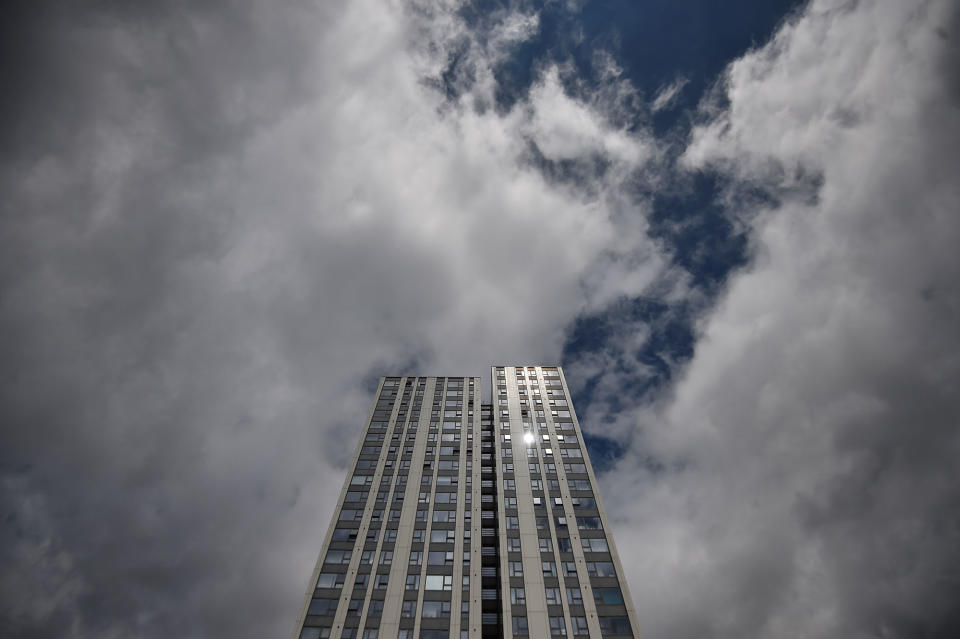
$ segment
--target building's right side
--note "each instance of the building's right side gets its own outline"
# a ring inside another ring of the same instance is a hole
[[[561,367],[539,366],[493,366],[492,371],[492,407],[482,415],[494,425],[499,509],[500,571],[503,602],[503,632],[505,637],[639,637],[633,604],[597,488],[597,484]]]

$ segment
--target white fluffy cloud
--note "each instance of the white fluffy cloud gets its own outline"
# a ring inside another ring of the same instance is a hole
[[[823,2],[813,2],[766,45],[732,64],[722,88],[729,104],[708,106],[711,121],[695,129],[684,159],[688,168],[711,168],[773,195],[773,204],[739,214],[751,229],[755,256],[750,266],[733,278],[719,307],[703,319],[695,356],[670,396],[639,413],[640,429],[633,449],[605,479],[642,627],[656,637],[956,637],[960,495],[954,467],[960,448],[957,420],[960,410],[960,315],[960,225],[955,214],[960,210],[960,103],[957,91],[957,14],[950,2]]]
[[[23,25],[45,47],[31,63],[47,74],[43,91],[27,81],[12,119],[33,136],[14,135],[4,155],[2,181],[7,203],[2,240],[3,435],[0,460],[8,522],[0,590],[6,636],[274,636],[290,632],[368,396],[365,377],[410,366],[424,372],[480,374],[495,361],[549,361],[557,357],[565,325],[576,313],[643,290],[662,272],[662,262],[623,188],[656,152],[643,133],[626,133],[599,105],[576,102],[561,91],[556,71],[547,70],[529,98],[505,114],[489,107],[494,101],[490,66],[538,28],[535,14],[494,15],[489,37],[480,43],[448,6],[367,1],[278,8],[241,4],[137,10],[103,6],[79,8]],[[529,140],[563,157],[586,152],[610,157],[610,168],[570,185],[547,180],[529,158]],[[465,71],[455,102],[431,85],[456,49]],[[35,570],[72,587],[41,589],[46,608],[22,596],[23,573]]]
[[[0,497],[6,508],[1,536],[0,614],[6,636],[273,636],[290,632],[368,396],[366,377],[400,368],[473,374],[492,362],[555,360],[570,319],[638,293],[690,300],[683,273],[672,271],[646,234],[643,203],[630,196],[640,180],[655,186],[666,156],[660,143],[623,125],[641,104],[610,58],[601,60],[608,78],[587,103],[562,91],[567,68],[543,68],[529,96],[507,111],[496,108],[493,66],[539,28],[538,15],[527,10],[490,15],[480,32],[466,28],[452,3],[363,1],[272,6],[238,3],[129,8],[124,2],[21,15],[8,66],[19,68],[5,111],[0,179],[6,198],[0,248],[0,351],[3,361]],[[945,2],[871,3],[814,2],[769,44],[733,64],[724,89],[729,102],[704,105],[710,120],[694,131],[683,162],[732,177],[728,205],[742,202],[743,184],[773,194],[767,209],[733,211],[752,234],[755,260],[733,279],[717,311],[704,316],[695,356],[674,392],[606,427],[634,447],[602,481],[647,636],[950,636],[957,557],[957,494],[947,467],[956,456],[957,296],[957,22]],[[620,326],[616,344],[633,353],[654,326],[635,331]],[[550,179],[540,163],[571,163],[573,180]],[[604,371],[610,361],[599,356],[575,364],[586,372]],[[606,376],[600,394],[614,395],[617,379]]]

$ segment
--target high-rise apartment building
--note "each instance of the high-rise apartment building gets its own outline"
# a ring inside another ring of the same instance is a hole
[[[578,637],[638,637],[635,614],[561,368],[545,366],[493,366],[491,402],[481,403],[481,380],[477,377],[383,377],[314,571],[295,635],[299,639],[440,639]]]

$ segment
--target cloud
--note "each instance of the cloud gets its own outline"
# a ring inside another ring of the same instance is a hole
[[[0,180],[6,198],[0,249],[0,351],[3,355],[0,463],[5,511],[0,541],[7,570],[0,580],[0,616],[5,637],[277,636],[291,631],[369,395],[369,375],[403,368],[479,375],[493,361],[550,361],[559,353],[564,328],[579,311],[596,309],[655,284],[667,269],[657,246],[646,238],[641,206],[630,190],[643,181],[656,146],[644,130],[628,130],[598,103],[574,101],[559,87],[557,70],[544,69],[531,96],[506,113],[483,107],[494,103],[491,66],[517,41],[536,31],[536,16],[507,12],[495,17],[485,41],[460,20],[453,5],[398,6],[371,1],[270,6],[234,2],[133,9],[125,3],[77,5],[57,13],[22,9],[8,69],[38,68],[44,81],[21,74],[15,104],[9,104]],[[604,168],[572,182],[548,179],[529,155],[530,140],[558,158],[589,152]],[[431,83],[456,50],[466,71],[455,96]]]
[[[640,622],[649,637],[953,637],[959,632],[958,599],[960,490],[956,481],[960,373],[958,211],[960,207],[960,103],[956,89],[958,14],[950,2],[858,2],[814,1],[765,45],[729,66],[718,101],[704,106],[708,120],[694,130],[683,160],[689,169],[718,171],[732,181],[726,206],[751,232],[753,263],[730,279],[720,305],[703,316],[696,351],[676,386],[654,403],[635,410],[639,429],[632,449],[604,479]],[[765,205],[746,208],[745,193],[765,192]]]
[[[656,112],[672,106],[676,101],[684,87],[689,83],[689,79],[680,76],[673,81],[661,87],[651,104],[651,111]]]
[[[572,359],[569,374],[593,382],[590,427],[631,447],[602,481],[644,632],[649,636],[954,636],[958,493],[950,470],[957,453],[957,234],[958,23],[945,2],[813,2],[763,47],[734,62],[692,133],[680,168],[641,122],[648,110],[610,56],[596,55],[601,85],[584,91],[570,65],[540,65],[529,93],[509,108],[498,106],[495,67],[541,27],[535,11],[500,11],[468,26],[455,3],[364,1],[266,6],[240,2],[131,8],[127,3],[80,4],[55,12],[18,7],[6,25],[2,72],[17,99],[4,102],[0,181],[6,197],[0,242],[0,406],[0,493],[5,513],[0,538],[0,626],[7,637],[272,636],[290,632],[369,396],[369,377],[387,371],[480,373],[491,361],[553,361],[577,317],[607,317],[615,350]],[[717,307],[648,235],[645,200],[675,170],[720,174],[727,215],[751,237],[752,263],[729,278]],[[682,379],[631,407],[618,377],[663,379],[664,372]],[[695,354],[669,328],[685,312],[700,316]],[[672,344],[658,362],[640,353],[653,338]],[[662,311],[631,315],[629,301],[647,297]]]

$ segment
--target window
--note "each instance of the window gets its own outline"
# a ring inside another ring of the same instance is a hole
[[[559,588],[546,588],[545,590],[546,600],[547,605],[562,605],[561,592]]]
[[[442,566],[446,565],[448,566],[453,564],[453,551],[432,551],[428,553],[428,565],[435,566]]]
[[[422,617],[427,618],[449,617],[451,610],[451,603],[448,601],[424,601],[422,607]]]
[[[431,543],[454,543],[455,539],[455,530],[432,530],[430,536]]]
[[[384,600],[371,600],[368,610],[368,617],[381,617],[384,605]]]
[[[380,565],[392,565],[393,551],[382,551],[380,555]]]
[[[389,574],[378,574],[375,579],[374,586],[375,589],[386,589],[389,579]]]
[[[582,538],[582,545],[585,552],[608,552],[609,550],[607,542],[605,539],[593,538]]]
[[[539,538],[539,546],[540,552],[552,552],[552,542],[550,538]]]
[[[519,530],[519,520],[517,516],[509,516],[505,518],[506,528],[508,530]]]
[[[334,564],[349,564],[352,555],[352,551],[332,550],[327,553],[325,560],[325,563]]]
[[[569,605],[582,605],[582,596],[580,588],[566,588],[567,601]]]
[[[562,562],[562,573],[564,577],[577,577],[576,563],[572,562]]]
[[[588,562],[587,567],[588,575],[592,577],[606,577],[615,576],[615,571],[612,562]]]
[[[452,576],[446,575],[427,575],[425,579],[425,590],[452,590]]]
[[[576,508],[596,510],[597,508],[596,500],[592,498],[576,498],[576,497],[572,499],[573,506]]]
[[[571,619],[572,626],[574,635],[588,635],[589,633],[587,622],[586,618],[581,616],[572,616]]]
[[[413,575],[407,575],[405,585],[406,590],[418,590],[420,583],[420,574],[415,574]]]
[[[521,542],[519,538],[507,538],[507,546],[508,552],[521,552]]]
[[[368,582],[369,574],[367,573],[361,573],[356,576],[353,587],[355,590],[360,589],[365,590]]]
[[[549,616],[550,634],[552,636],[566,636],[566,630],[564,618],[563,616]]]
[[[525,592],[524,588],[519,588],[511,587],[510,592],[510,603],[513,605],[526,605]]]
[[[362,635],[362,639],[378,639],[378,634],[379,630],[376,628],[368,628],[370,629],[365,629]]]
[[[561,537],[557,539],[557,548],[559,552],[572,552],[572,547],[570,539],[566,537]]]
[[[523,577],[523,569],[522,562],[516,561],[511,561],[508,566],[509,570],[508,574],[511,577]]]
[[[456,519],[456,511],[446,510],[435,510],[433,514],[433,522],[438,523],[454,522]]]
[[[593,595],[596,604],[616,605],[625,603],[620,589],[615,587],[608,587],[604,588],[593,588]]]
[[[626,616],[612,616],[608,617],[600,616],[599,620],[601,632],[603,636],[612,635],[619,635],[632,636],[629,620]]]
[[[512,620],[512,627],[514,635],[525,635],[528,633],[528,629],[527,620],[526,616],[515,616]]]
[[[415,615],[416,605],[416,600],[406,600],[402,602],[401,617],[404,618],[410,618]]]
[[[331,631],[331,627],[304,627],[298,639],[329,639]]]
[[[557,572],[555,563],[551,561],[542,561],[542,568],[543,576],[548,577],[557,577]]]
[[[344,573],[321,573],[318,578],[316,588],[338,588],[343,586],[344,582]]]
[[[310,601],[307,613],[308,615],[331,616],[335,614],[337,607],[338,599],[315,598]]]
[[[598,530],[603,528],[599,517],[576,517],[578,528],[589,530]]]

